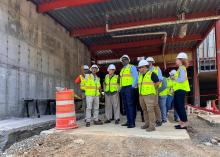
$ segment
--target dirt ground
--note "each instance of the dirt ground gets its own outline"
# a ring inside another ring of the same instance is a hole
[[[67,135],[53,134],[45,136],[41,136],[34,138],[38,140],[32,140],[32,142],[27,142],[24,144],[22,144],[23,140],[20,144],[15,144],[4,153],[8,156],[31,157],[70,157],[74,156],[75,157],[132,157],[136,156],[143,157],[219,157],[220,146],[207,146],[202,143],[205,142],[210,141],[211,138],[216,137],[220,137],[220,127],[214,127],[210,126],[205,122],[201,120],[194,116],[193,115],[190,119],[189,133],[192,140],[162,140],[150,139],[135,137],[125,138],[127,137],[96,136],[86,135],[84,137],[80,137],[71,135]],[[22,148],[19,148],[19,145],[22,145]]]

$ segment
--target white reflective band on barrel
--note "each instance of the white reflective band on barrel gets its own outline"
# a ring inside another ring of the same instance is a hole
[[[72,112],[68,113],[62,113],[56,114],[56,118],[64,118],[71,117],[75,117],[75,112]]]
[[[56,105],[63,105],[74,104],[74,100],[67,100],[63,101],[56,101]]]

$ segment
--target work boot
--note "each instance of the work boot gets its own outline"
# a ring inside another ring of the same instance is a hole
[[[86,127],[90,127],[90,122],[86,122]]]
[[[94,121],[94,125],[103,125],[103,122],[100,120],[96,121]]]
[[[162,126],[162,122],[160,121],[156,121],[156,127],[158,127]]]
[[[156,130],[154,126],[154,128],[150,127],[149,126],[146,130],[147,132],[151,132]]]
[[[111,123],[111,121],[109,120],[107,120],[103,123]]]
[[[121,120],[118,119],[114,121],[116,122],[115,123],[116,125],[120,123],[118,122]]]
[[[146,125],[141,126],[141,129],[147,129],[149,126],[145,124]]]

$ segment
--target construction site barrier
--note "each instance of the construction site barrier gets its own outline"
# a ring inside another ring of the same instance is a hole
[[[219,111],[217,107],[216,106],[216,102],[215,104],[216,100],[211,100],[211,106],[207,106],[207,108],[205,108],[197,106],[193,106],[189,104],[187,104],[187,108],[188,114],[193,113],[193,110],[196,109],[198,110],[207,112],[215,114],[220,114],[220,109]]]
[[[75,105],[74,102],[74,91],[69,89],[69,90],[66,89],[62,91],[57,91],[56,94],[56,129],[71,129],[76,128],[78,127],[76,123]]]

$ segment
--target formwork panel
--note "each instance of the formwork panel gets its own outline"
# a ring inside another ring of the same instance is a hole
[[[7,61],[8,50],[7,47],[8,47],[7,44],[8,46],[7,41],[7,34],[0,32],[0,63],[5,63],[6,65]]]
[[[7,31],[8,23],[8,8],[4,5],[0,5],[0,22],[1,20],[0,25],[0,32],[6,32]]]
[[[18,107],[19,109],[18,102],[18,85],[17,78],[18,80],[17,71],[16,69],[9,68],[11,69],[8,69],[7,82],[7,86],[6,90],[7,88],[6,96],[8,104],[7,105],[8,110],[8,114],[12,116],[18,116]]]
[[[19,47],[19,40],[11,36],[8,36],[8,64],[16,66],[18,66],[18,59],[19,55],[18,57]]]
[[[1,107],[0,111],[0,115],[5,115],[6,109],[5,109],[7,101],[6,100],[6,86],[7,72],[7,68],[1,65],[0,66],[0,92],[1,90],[0,95],[0,109]]]
[[[28,65],[28,61],[29,57],[28,59],[29,54],[29,50],[28,52],[29,47],[27,43],[23,42],[20,42],[20,65],[18,66],[25,68],[26,68],[30,65]]]

